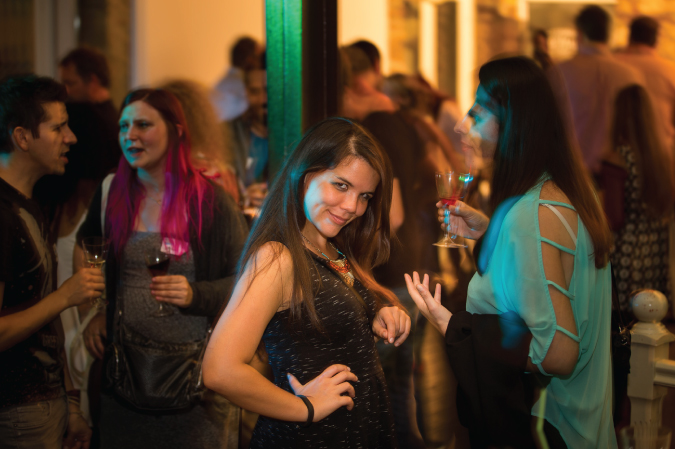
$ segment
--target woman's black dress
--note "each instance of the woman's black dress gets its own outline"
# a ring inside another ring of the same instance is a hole
[[[376,351],[371,325],[375,312],[375,302],[364,287],[356,280],[353,289],[343,282],[339,274],[330,269],[324,259],[312,256],[316,270],[312,270],[313,281],[321,285],[315,300],[316,310],[325,330],[323,335],[314,330],[308,320],[303,319],[296,329],[289,326],[288,318],[290,311],[277,312],[266,328],[263,339],[274,374],[274,384],[292,393],[286,374],[291,372],[303,385],[316,377],[332,364],[345,364],[360,380],[352,383],[356,394],[354,407],[350,412],[343,406],[324,419],[306,428],[297,423],[277,420],[261,416],[253,432],[250,448],[353,448],[395,448],[394,429],[384,377]]]

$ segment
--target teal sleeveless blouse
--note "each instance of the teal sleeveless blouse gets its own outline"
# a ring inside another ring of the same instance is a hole
[[[610,355],[611,281],[610,264],[601,269],[595,269],[592,240],[579,217],[576,249],[570,249],[542,237],[539,228],[539,208],[544,204],[575,209],[569,204],[539,199],[543,180],[519,199],[505,215],[493,248],[483,248],[492,252],[482,275],[475,273],[468,287],[467,312],[483,314],[500,314],[515,311],[525,322],[533,335],[528,356],[542,371],[541,364],[547,353],[556,331],[561,331],[579,343],[579,356],[574,372],[565,377],[549,376],[544,418],[557,428],[570,449],[617,448],[612,419],[612,375]],[[574,270],[568,290],[546,279],[542,256],[542,244],[549,244],[574,256]],[[557,325],[549,290],[550,284],[570,299],[574,315],[578,337]],[[539,404],[534,404],[532,415],[538,415]]]

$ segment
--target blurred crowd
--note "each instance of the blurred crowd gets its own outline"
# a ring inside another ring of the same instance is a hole
[[[99,447],[247,447],[258,415],[241,409],[213,391],[201,394],[188,408],[133,404],[141,389],[138,379],[124,391],[106,389],[107,380],[118,374],[114,341],[161,340],[161,350],[180,352],[188,342],[199,342],[204,351],[212,323],[223,312],[237,277],[237,263],[274,180],[270,168],[266,52],[262,43],[244,36],[230,48],[228,71],[212,89],[185,78],[130,92],[120,109],[110,99],[110,69],[103,53],[91,48],[75,48],[58,63],[58,83],[38,77],[14,77],[2,82],[0,122],[4,128],[0,152],[0,305],[0,448],[12,447],[11,439],[59,442],[25,447]],[[442,232],[437,209],[436,173],[453,171],[473,178],[463,202],[491,217],[493,159],[465,141],[467,134],[461,132],[464,115],[453,98],[435,88],[419,74],[382,74],[381,54],[373,43],[361,40],[339,49],[340,115],[358,123],[374,137],[390,160],[393,178],[389,226],[392,237],[389,260],[373,269],[374,279],[394,294],[411,319],[410,336],[399,346],[376,343],[394,416],[396,442],[400,448],[470,447],[469,434],[459,422],[456,406],[457,379],[444,355],[445,337],[421,315],[403,276],[415,271],[441,285],[441,304],[453,313],[465,310],[467,287],[476,270],[473,240],[460,249],[434,247]],[[608,45],[612,21],[604,9],[589,5],[577,15],[578,51],[572,59],[557,63],[548,54],[546,30],[533,31],[534,60],[542,68],[553,92],[569,138],[591,179],[614,238],[610,256],[619,314],[628,320],[630,293],[643,288],[657,289],[671,299],[672,245],[675,240],[675,63],[658,56],[659,22],[643,15],[632,20],[628,46],[614,52]],[[83,240],[103,236],[112,241],[103,274],[90,267]],[[159,281],[145,271],[148,250],[157,248],[179,257]],[[272,379],[264,343],[249,363],[261,374]],[[615,425],[627,424],[625,384],[614,411]],[[163,361],[131,375],[150,380]],[[103,295],[108,305],[98,309],[90,301]],[[163,317],[155,314],[158,300],[171,314]],[[18,231],[18,219],[30,222],[30,232]],[[183,216],[171,225],[166,216]],[[502,117],[501,126],[510,127],[509,117]],[[15,434],[16,422],[26,430]]]

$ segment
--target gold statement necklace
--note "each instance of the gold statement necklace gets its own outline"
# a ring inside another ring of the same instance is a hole
[[[344,254],[339,250],[330,242],[328,242],[331,246],[341,257],[342,259],[332,260],[317,247],[305,236],[301,233],[302,237],[307,241],[307,243],[327,259],[329,266],[335,270],[349,286],[354,286],[354,277],[351,271],[351,266],[348,260]]]

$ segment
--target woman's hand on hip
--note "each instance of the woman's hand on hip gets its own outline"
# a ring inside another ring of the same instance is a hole
[[[352,410],[354,406],[355,390],[350,382],[358,382],[357,376],[345,365],[335,364],[324,370],[321,374],[304,385],[299,382],[296,377],[289,373],[287,375],[291,387],[295,395],[302,395],[308,398],[312,404],[314,409],[314,415],[313,422],[316,422],[326,417],[339,408],[345,406],[348,410]]]
[[[421,283],[418,272],[414,272],[412,277],[408,274],[404,275],[408,291],[414,301],[422,314],[440,331],[443,336],[445,336],[449,321],[452,316],[451,312],[441,305],[441,285],[437,283],[433,297],[429,289],[429,277],[426,273]]]
[[[166,276],[157,276],[152,278],[152,282],[150,286],[151,293],[156,300],[168,303],[183,308],[187,308],[192,304],[193,296],[193,291],[186,277],[181,275],[168,275]]]
[[[449,226],[452,233],[475,240],[480,238],[485,232],[489,224],[489,218],[481,212],[467,205],[463,201],[458,201],[452,206],[445,205],[441,200],[436,205],[438,209],[438,219],[442,224],[442,228]]]
[[[411,329],[411,319],[403,310],[398,307],[392,306],[381,308],[377,313],[372,325],[372,330],[375,335],[383,339],[386,344],[392,343],[396,346],[400,346],[405,341],[409,334]]]
[[[93,317],[83,332],[83,339],[86,347],[90,354],[96,358],[103,359],[105,348],[105,340],[107,335],[106,324],[106,319],[105,312],[101,312]]]

